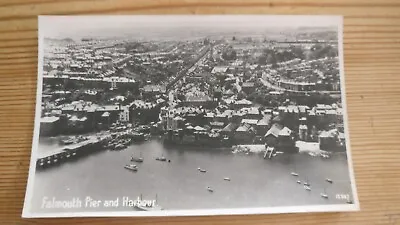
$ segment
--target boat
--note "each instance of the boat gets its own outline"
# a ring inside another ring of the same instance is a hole
[[[353,204],[353,201],[350,199],[349,199],[345,202],[348,204]]]
[[[75,139],[73,138],[66,138],[68,139],[64,139],[60,140],[60,144],[65,145],[69,145],[74,143],[75,141]]]
[[[207,172],[206,171],[205,169],[198,168],[199,171],[203,173]]]
[[[213,192],[213,189],[211,187],[207,187],[207,189],[209,192]]]
[[[304,186],[304,189],[308,191],[311,191],[311,188],[308,186]]]
[[[323,198],[328,199],[328,194],[327,196],[326,191],[324,188],[324,192],[319,195]]]
[[[140,153],[140,157],[137,157],[131,156],[131,161],[136,162],[143,162],[144,161],[142,156],[141,155]]]
[[[136,165],[132,164],[128,165],[125,165],[124,168],[132,171],[137,171],[138,169],[138,167]]]
[[[166,158],[163,156],[159,157],[157,157],[156,160],[159,161],[166,161]]]
[[[300,175],[294,172],[291,172],[291,175],[294,176],[298,176]]]
[[[328,178],[324,179],[329,183],[333,183],[334,182],[330,179]]]
[[[228,177],[222,178],[226,181],[230,181],[230,178]]]
[[[301,181],[299,180],[296,182],[299,184],[301,184]]]
[[[164,209],[162,207],[158,205],[157,200],[157,194],[156,196],[156,200],[155,198],[154,204],[148,204],[150,205],[146,204],[142,205],[143,204],[136,204],[135,203],[134,208],[140,211],[159,211]],[[138,196],[138,200],[142,201],[143,199],[142,200],[142,196],[141,194],[139,198]]]
[[[308,179],[306,179],[305,183],[304,181],[304,186],[310,186],[309,181],[308,183]]]

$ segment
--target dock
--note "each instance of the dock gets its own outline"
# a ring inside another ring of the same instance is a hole
[[[44,153],[39,153],[37,157],[36,164],[37,169],[42,169],[57,165],[63,162],[77,158],[84,155],[87,155],[93,152],[98,151],[103,149],[103,143],[110,138],[108,134],[103,136],[90,136],[87,140],[69,145],[65,146],[59,146],[50,151],[42,152]]]
[[[267,147],[265,153],[264,154],[264,158],[265,158],[269,157],[267,158],[271,159],[275,149],[273,148],[275,147]]]

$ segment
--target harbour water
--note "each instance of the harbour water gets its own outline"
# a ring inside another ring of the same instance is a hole
[[[151,140],[140,144],[135,144],[122,151],[113,151],[105,150],[41,171],[37,171],[35,175],[33,200],[32,198],[32,212],[116,211],[131,211],[133,207],[128,207],[121,204],[122,198],[127,197],[135,199],[142,194],[143,199],[152,200],[157,196],[157,201],[165,210],[227,208],[235,208],[312,205],[331,204],[345,204],[347,200],[335,198],[337,194],[352,196],[346,156],[344,153],[335,153],[328,159],[313,157],[307,154],[280,154],[271,159],[263,159],[262,154],[234,154],[228,149],[191,148],[182,146],[166,147],[158,140]],[[119,198],[119,206],[113,207],[51,209],[42,207],[43,197],[66,201],[75,198],[84,199],[89,196],[97,200],[114,200]],[[138,167],[138,171],[134,172],[124,168],[125,164],[130,164],[131,155],[144,157],[143,163],[135,163]],[[53,139],[41,139],[39,145],[39,151],[46,151],[54,147],[58,142]],[[307,181],[311,186],[311,191],[304,190],[303,184],[297,184],[298,179],[303,182]],[[163,156],[167,158],[166,162],[158,161],[154,158]],[[320,196],[324,192],[330,197],[326,200]],[[206,169],[205,173],[198,172],[198,168]],[[326,177],[332,179],[332,184],[325,181]],[[292,176],[291,172],[299,173],[298,177]],[[212,188],[214,192],[207,191],[208,186]],[[229,176],[230,182],[223,179]]]

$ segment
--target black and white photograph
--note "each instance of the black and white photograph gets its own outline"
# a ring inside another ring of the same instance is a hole
[[[29,176],[22,217],[145,216],[174,216],[349,211],[359,210],[351,157],[345,95],[343,53],[343,20],[341,16],[238,15],[147,15],[99,16],[39,16],[38,76],[35,120]]]

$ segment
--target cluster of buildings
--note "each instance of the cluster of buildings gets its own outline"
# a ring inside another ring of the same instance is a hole
[[[272,84],[287,91],[300,92],[327,91],[336,92],[340,92],[340,77],[338,57],[334,57],[330,58],[323,58],[314,60],[306,61],[298,59],[294,59],[289,61],[278,63],[279,68],[273,70],[271,69],[264,72],[262,78],[268,81]]]
[[[295,146],[295,141],[299,140],[304,141],[321,142],[321,149],[328,150],[338,149],[344,146],[344,134],[342,108],[335,104],[331,105],[327,105],[319,104],[314,107],[291,105],[274,108],[255,107],[252,102],[245,100],[239,100],[226,104],[220,105],[214,109],[209,109],[201,107],[190,107],[180,106],[172,108],[170,107],[163,107],[160,113],[162,126],[164,130],[169,132],[168,140],[178,143],[182,143],[189,144],[193,143],[214,144],[219,141],[221,145],[225,144],[229,145],[240,144],[264,144],[287,151],[296,151]]]
[[[192,50],[186,50],[185,59],[177,56],[188,44],[168,44],[165,51],[154,51],[146,53],[127,53],[116,43],[87,43],[79,48],[63,48],[48,61],[43,77],[44,86],[41,123],[40,130],[42,136],[50,135],[83,133],[109,129],[114,123],[128,123],[140,125],[151,125],[154,132],[165,135],[166,143],[195,145],[226,146],[241,144],[263,144],[285,151],[296,151],[295,143],[297,140],[319,142],[322,150],[336,150],[344,147],[343,113],[340,103],[336,104],[297,105],[289,101],[282,102],[278,107],[257,104],[245,98],[257,91],[258,80],[264,79],[281,90],[275,91],[272,87],[269,93],[279,95],[284,91],[309,92],[321,90],[328,91],[339,91],[338,58],[326,58],[308,61],[296,59],[278,63],[278,69],[272,69],[270,65],[260,65],[248,60],[246,55],[262,53],[259,47],[269,45],[261,42],[257,45],[242,43],[228,47],[237,51],[235,60],[226,60],[220,55],[228,45],[224,42],[209,41],[205,43],[196,41]],[[170,66],[172,61],[177,63],[179,71],[173,76],[164,79],[158,76],[159,65]],[[135,69],[139,75],[151,73],[148,77],[138,80],[123,75],[126,67]],[[70,100],[77,92],[85,97],[81,100]],[[134,93],[135,97],[127,98],[126,92]],[[99,101],[105,93],[108,97],[107,101]],[[279,44],[273,46],[285,48]],[[116,102],[110,103],[110,98]]]

